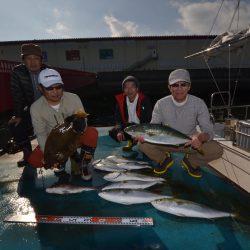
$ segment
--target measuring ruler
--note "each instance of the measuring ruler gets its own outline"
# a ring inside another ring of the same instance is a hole
[[[4,222],[15,223],[36,223],[59,224],[72,224],[95,225],[109,225],[130,226],[153,226],[153,218],[149,217],[107,217],[85,216],[67,216],[45,215],[36,215],[36,216],[32,214],[33,215],[15,215],[8,218],[4,220]]]

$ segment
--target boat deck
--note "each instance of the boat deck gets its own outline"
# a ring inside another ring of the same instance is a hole
[[[205,249],[209,250],[226,249],[250,249],[250,218],[249,214],[250,204],[249,196],[207,167],[202,167],[203,177],[197,180],[189,176],[185,170],[180,166],[181,154],[174,154],[175,165],[165,174],[166,184],[149,188],[154,192],[171,195],[180,198],[194,201],[222,211],[239,213],[241,219],[235,218],[223,218],[214,220],[179,217],[156,210],[150,203],[146,204],[123,205],[107,201],[99,197],[95,191],[67,195],[47,194],[44,189],[55,182],[52,171],[44,169],[43,174],[39,173],[36,181],[19,181],[23,170],[16,167],[16,162],[22,154],[15,155],[2,155],[0,163],[0,190],[1,194],[0,207],[0,249],[67,249],[166,249],[181,250],[186,249],[195,250]],[[13,223],[3,222],[7,217],[15,215],[31,215],[33,214],[40,215],[125,217],[146,217],[153,218],[154,226],[124,226],[55,224]],[[107,128],[99,129],[99,136],[95,159],[100,159],[110,155],[122,155],[121,145],[113,141],[107,134]],[[102,178],[105,173],[92,169],[93,181],[74,183],[81,185],[100,187],[107,182]],[[130,156],[138,157],[136,147]]]

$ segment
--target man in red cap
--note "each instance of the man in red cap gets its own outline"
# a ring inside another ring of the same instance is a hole
[[[22,63],[14,68],[12,73],[11,80],[11,86],[12,96],[14,104],[14,112],[12,118],[8,121],[9,128],[14,139],[18,146],[22,149],[23,153],[23,159],[16,164],[20,167],[27,165],[27,157],[31,151],[31,145],[29,137],[30,131],[32,131],[32,127],[31,122],[29,111],[31,104],[41,96],[41,94],[38,88],[38,75],[41,70],[47,67],[46,65],[42,64],[42,52],[40,46],[35,44],[23,44],[21,47],[21,53]]]

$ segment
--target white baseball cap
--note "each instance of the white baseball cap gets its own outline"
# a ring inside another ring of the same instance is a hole
[[[169,76],[169,85],[176,84],[174,83],[180,82],[184,82],[191,83],[190,76],[189,72],[187,70],[183,69],[177,69],[173,71],[172,71]]]
[[[39,73],[38,80],[38,82],[44,86],[46,88],[51,86],[55,84],[63,84],[62,78],[61,78],[60,74],[56,70],[47,68],[43,70]]]

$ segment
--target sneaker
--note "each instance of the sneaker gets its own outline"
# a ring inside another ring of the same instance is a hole
[[[187,157],[188,156],[185,156],[182,161],[182,163],[185,168],[188,172],[189,175],[195,178],[201,178],[202,176],[201,169],[200,167],[194,168],[189,161]]]
[[[133,140],[128,140],[128,141],[127,145],[122,148],[122,150],[127,152],[132,150],[133,146],[137,144],[132,141]]]
[[[83,164],[82,166],[82,170],[81,168],[82,172],[81,177],[84,181],[88,181],[92,179],[92,175],[89,171],[88,168],[88,164]]]
[[[29,165],[29,164],[27,160],[29,157],[31,153],[31,147],[30,149],[26,147],[24,147],[23,150],[23,158],[17,162],[17,166],[20,167],[24,167]]]
[[[62,170],[64,171],[57,171],[59,172],[54,171],[55,175],[58,177],[58,181],[54,184],[55,186],[58,185],[69,183],[70,177],[70,173],[69,175],[66,171]]]
[[[23,170],[21,178],[25,180],[35,180],[37,177],[37,169],[28,164],[28,165],[25,166]]]
[[[29,165],[29,164],[26,160],[22,159],[18,161],[17,164],[17,165],[19,168],[24,167]]]
[[[169,154],[167,151],[166,156],[154,169],[154,173],[161,175],[167,172],[168,169],[172,166],[174,162],[170,154],[170,152]]]

